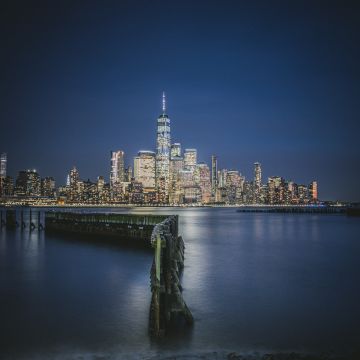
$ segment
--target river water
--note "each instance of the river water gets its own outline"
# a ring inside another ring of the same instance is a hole
[[[238,213],[232,208],[200,208],[172,209],[137,208],[106,210],[114,212],[180,214],[180,232],[185,242],[185,266],[182,281],[184,298],[196,319],[192,329],[178,328],[161,342],[150,341],[148,334],[148,321],[150,297],[149,272],[152,261],[152,252],[139,249],[126,248],[105,242],[86,241],[61,235],[48,235],[43,232],[0,229],[0,354],[5,358],[82,358],[100,356],[140,358],[159,355],[196,354],[220,351],[254,352],[281,351],[347,353],[359,349],[360,337],[360,219],[343,215],[303,214]]]

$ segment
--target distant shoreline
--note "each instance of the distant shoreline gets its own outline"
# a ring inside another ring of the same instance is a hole
[[[117,209],[131,209],[135,208],[144,209],[183,209],[204,208],[209,209],[214,208],[233,209],[239,213],[277,213],[300,214],[346,214],[352,216],[360,216],[360,210],[359,206],[353,205],[213,205],[162,205],[124,204],[0,204],[0,208],[41,208],[66,209],[102,209],[106,208]]]
[[[238,204],[234,205],[228,204],[192,204],[170,205],[164,204],[160,205],[142,204],[111,204],[113,203],[105,204],[90,204],[80,203],[56,204],[50,203],[46,204],[30,203],[0,203],[0,207],[43,207],[66,208],[230,208],[237,209],[242,212],[251,211],[251,210],[258,211],[276,209],[346,209],[352,205],[346,205],[294,205],[276,204],[272,205],[264,204]]]

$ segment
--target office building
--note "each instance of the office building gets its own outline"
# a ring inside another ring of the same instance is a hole
[[[136,181],[141,182],[145,192],[154,191],[155,187],[155,153],[152,151],[139,151],[138,155],[134,159],[134,177]]]
[[[211,185],[210,170],[207,164],[203,163],[199,163],[196,168],[195,171],[195,184],[199,186],[201,190],[201,203],[206,204],[210,202],[212,193]]]
[[[111,154],[111,164],[110,181],[110,185],[111,189],[113,187],[115,183],[125,181],[125,174],[124,155],[124,151],[120,150],[116,151],[112,151]]]
[[[175,156],[171,158],[170,163],[170,169],[169,190],[169,203],[172,204],[177,204],[181,203],[181,192],[180,185],[179,172],[183,170],[184,166],[184,162],[183,157],[181,157]]]
[[[40,177],[36,170],[24,170],[19,172],[16,180],[15,195],[19,197],[36,197],[41,195],[41,182]]]
[[[309,193],[311,201],[315,203],[318,201],[318,186],[316,181],[312,181],[309,186]]]
[[[254,165],[254,182],[253,187],[254,197],[254,201],[255,203],[259,203],[260,201],[261,181],[262,181],[261,164],[259,162],[255,162]]]
[[[280,204],[285,203],[285,180],[281,177],[277,176],[273,176],[268,178],[268,203],[271,204]]]
[[[184,168],[187,170],[194,171],[196,167],[197,163],[197,150],[195,149],[185,149],[184,154]]]
[[[214,155],[212,155],[211,160],[211,185],[212,195],[214,198],[218,184],[217,178],[218,170],[217,157]]]
[[[168,195],[169,189],[169,179],[170,157],[171,138],[170,133],[170,119],[166,113],[166,102],[165,93],[163,93],[162,110],[162,114],[158,117],[157,122],[157,130],[156,153],[156,188],[160,195],[161,201],[167,202]]]
[[[5,178],[7,175],[7,154],[5,153],[1,153],[0,158],[0,176],[1,178]]]
[[[0,197],[4,195],[5,190],[4,189],[5,185],[5,181],[7,174],[7,154],[5,153],[1,153],[0,158]]]
[[[55,197],[56,188],[55,187],[55,181],[53,177],[46,177],[42,179],[41,180],[41,196],[52,198]]]

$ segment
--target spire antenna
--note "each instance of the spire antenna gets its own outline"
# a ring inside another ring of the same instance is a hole
[[[166,112],[166,98],[165,93],[163,90],[162,99],[162,109],[164,115]]]

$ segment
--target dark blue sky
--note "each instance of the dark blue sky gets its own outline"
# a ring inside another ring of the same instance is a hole
[[[1,66],[0,151],[8,152],[8,168],[11,175],[24,168],[36,168],[42,176],[54,176],[60,186],[73,164],[78,167],[81,177],[95,179],[97,175],[109,176],[109,150],[124,149],[129,163],[139,149],[155,149],[156,119],[161,109],[161,93],[165,89],[168,100],[168,112],[172,122],[172,138],[186,147],[198,148],[199,160],[209,162],[212,153],[219,155],[219,167],[239,169],[248,179],[253,173],[253,161],[262,162],[263,176],[280,175],[300,183],[318,180],[320,197],[324,199],[360,200],[360,154],[359,139],[360,51],[360,7],[353,2],[305,1],[184,1],[132,1],[78,2],[50,1],[46,4],[34,1],[3,1],[0,6],[1,34]]]

